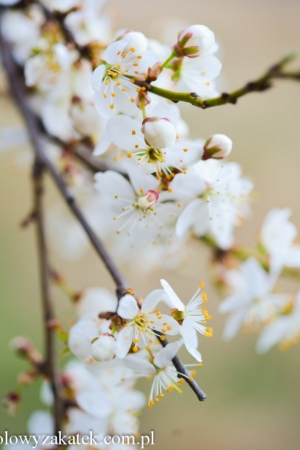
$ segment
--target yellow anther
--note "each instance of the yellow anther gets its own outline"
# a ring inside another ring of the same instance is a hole
[[[125,53],[123,53],[122,56],[123,59],[126,58],[127,54]]]
[[[122,91],[125,92],[126,92],[126,88],[122,88]]]
[[[142,59],[142,55],[138,55],[137,58],[138,59]]]
[[[116,195],[115,198],[118,199],[118,195]]]
[[[206,304],[207,300],[207,294],[206,293],[202,293],[201,297],[202,297],[203,300]]]
[[[116,217],[113,217],[113,220],[116,220]]]
[[[107,98],[107,97],[106,93],[103,93],[103,97],[106,98]]]
[[[183,151],[186,152],[188,151],[188,148],[183,148]]]
[[[134,353],[138,352],[138,347],[136,346],[135,345],[132,349],[132,350]]]
[[[116,86],[120,86],[121,85],[120,81],[117,81],[116,84]]]
[[[134,130],[132,130],[132,135],[136,135],[136,131]]]
[[[167,330],[171,330],[173,328],[171,326],[167,326]]]
[[[168,188],[168,192],[172,192],[172,188]]]
[[[198,367],[202,367],[203,365],[203,363],[199,363],[198,366]]]
[[[164,327],[161,331],[161,332],[165,333],[167,331]]]
[[[164,341],[166,339],[165,336],[160,336],[160,340]]]
[[[135,99],[133,98],[134,97],[130,98],[130,100],[133,104],[135,101]]]
[[[132,64],[134,65],[132,66],[137,67],[138,65],[138,63],[136,62]]]
[[[112,92],[111,95],[113,97],[117,96],[116,95],[116,93]]]
[[[204,289],[204,285],[205,286],[204,282],[200,282],[200,289]]]
[[[128,152],[127,156],[128,158],[132,158],[132,153],[130,152]]]
[[[106,79],[105,84],[108,85],[109,83],[108,79],[107,81]]]
[[[110,104],[110,109],[114,109],[114,104]]]
[[[136,343],[138,343],[140,341],[139,338],[135,338],[134,341]]]
[[[140,146],[137,144],[135,144],[135,148],[138,148]]]
[[[131,52],[135,52],[135,48],[133,47],[131,48],[130,49]]]

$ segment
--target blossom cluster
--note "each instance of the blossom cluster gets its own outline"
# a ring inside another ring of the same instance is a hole
[[[224,338],[228,340],[235,336],[241,326],[247,331],[254,332],[260,332],[257,343],[257,351],[262,354],[278,343],[281,349],[285,349],[299,342],[300,336],[300,291],[296,294],[282,292],[279,287],[281,276],[288,269],[300,269],[300,245],[296,243],[297,229],[289,220],[292,211],[287,208],[281,209],[275,208],[268,213],[259,232],[256,256],[252,256],[235,269],[228,270],[223,274],[225,283],[230,287],[231,295],[220,304],[219,309],[220,313],[230,313],[224,332]]]
[[[173,267],[181,261],[191,234],[198,238],[210,234],[224,250],[232,245],[234,229],[248,213],[248,198],[253,184],[242,173],[238,163],[222,161],[231,152],[232,142],[226,135],[216,134],[206,139],[188,137],[188,126],[181,117],[178,105],[153,93],[146,87],[151,82],[153,86],[173,91],[193,90],[201,99],[217,95],[215,80],[221,69],[221,64],[214,54],[218,48],[213,32],[204,25],[194,25],[180,32],[173,48],[169,48],[137,31],[121,30],[113,32],[109,18],[102,13],[99,2],[88,0],[69,2],[45,2],[43,8],[36,3],[26,8],[6,11],[2,20],[3,34],[12,47],[13,54],[17,62],[24,67],[25,83],[31,91],[31,105],[39,116],[48,135],[57,140],[45,143],[49,156],[64,174],[66,180],[95,231],[110,244],[114,254],[126,262],[139,256],[147,259],[147,268],[164,264]],[[57,207],[48,214],[54,236],[67,236],[62,246],[59,238],[53,239],[54,245],[69,258],[80,256],[84,250],[86,240],[79,226]],[[87,142],[95,155],[109,170],[95,174],[93,187],[93,173],[77,165],[72,156],[73,147]],[[74,42],[70,44],[57,21],[49,19],[45,7],[62,15],[64,28],[72,34]],[[11,31],[17,28],[21,31],[17,34]]]
[[[140,260],[139,269],[149,270],[154,267],[176,267],[184,259],[191,242],[201,241],[213,247],[217,281],[231,290],[231,295],[220,304],[220,313],[231,313],[225,328],[224,338],[231,339],[241,326],[260,333],[257,346],[259,351],[264,352],[277,343],[284,345],[296,342],[300,335],[300,292],[297,296],[276,292],[277,283],[286,268],[300,268],[300,246],[294,243],[297,229],[288,221],[291,212],[287,209],[275,209],[268,214],[261,229],[257,246],[251,253],[238,247],[235,240],[235,230],[249,214],[253,183],[243,173],[239,163],[226,159],[232,152],[232,139],[220,133],[192,139],[177,103],[170,101],[174,92],[187,92],[195,98],[208,99],[218,96],[216,79],[222,68],[215,54],[218,48],[213,31],[203,25],[193,25],[179,32],[172,48],[146,37],[142,32],[124,29],[114,30],[109,16],[103,12],[103,2],[96,0],[46,0],[18,6],[18,1],[2,0],[1,4],[13,6],[4,12],[1,22],[3,36],[9,44],[15,61],[23,70],[30,106],[41,122],[45,136],[43,144],[47,156],[59,171],[92,228],[105,242],[107,247],[120,262],[133,264]],[[201,366],[202,358],[198,348],[198,334],[211,337],[213,329],[206,325],[211,318],[205,305],[207,299],[203,282],[187,305],[182,302],[166,280],[161,280],[162,289],[155,290],[141,300],[130,288],[118,299],[102,288],[89,288],[75,301],[79,319],[69,330],[68,348],[77,359],[67,365],[60,375],[65,398],[71,403],[64,420],[68,434],[94,432],[102,437],[108,434],[134,434],[138,432],[137,415],[145,403],[144,395],[133,388],[140,376],[153,379],[146,405],[150,407],[174,389],[181,393],[180,386],[184,379],[192,381],[194,374],[193,366]],[[49,235],[57,249],[70,259],[81,257],[88,243],[81,227],[57,204],[48,213]],[[178,373],[172,362],[183,345],[195,362],[186,366],[185,373]],[[53,401],[51,390],[44,384],[43,399],[50,405]],[[33,422],[43,415],[46,429],[53,431],[53,420],[42,413]],[[166,336],[171,336],[171,343],[166,343]]]

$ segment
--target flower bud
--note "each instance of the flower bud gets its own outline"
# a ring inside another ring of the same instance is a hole
[[[104,334],[94,340],[92,344],[92,355],[95,360],[102,362],[111,360],[115,358],[116,338],[115,340],[114,336],[108,333],[104,333]]]
[[[193,25],[178,33],[178,39],[177,46],[182,50],[186,52],[189,48],[191,49],[197,47],[198,49],[197,53],[194,52],[194,50],[190,50],[190,54],[187,54],[183,56],[195,57],[208,51],[212,48],[215,43],[215,37],[213,32],[207,27],[203,25]]]
[[[11,416],[15,415],[18,411],[20,405],[21,399],[21,397],[19,393],[15,391],[12,391],[3,398],[1,402],[3,407],[7,414],[11,415]]]
[[[42,358],[41,356],[35,348],[33,344],[29,339],[19,336],[17,336],[10,341],[10,347],[12,351],[16,352],[16,354],[28,360],[31,364],[36,365],[40,364],[42,362]]]
[[[153,190],[149,190],[146,195],[139,198],[138,203],[139,208],[143,209],[147,209],[152,207],[158,200],[159,196],[158,192],[157,192]]]
[[[153,117],[144,119],[142,127],[142,131],[145,137],[145,141],[151,146],[155,148],[160,149],[173,146],[176,140],[176,130],[172,123],[168,119],[164,118]]]
[[[209,138],[206,142],[204,146],[204,151],[202,159],[205,160],[212,158],[218,159],[222,159],[230,154],[232,149],[232,140],[225,135],[221,134],[215,134]]]

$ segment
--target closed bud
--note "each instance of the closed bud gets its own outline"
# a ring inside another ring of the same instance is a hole
[[[155,117],[144,119],[142,127],[142,131],[144,135],[146,143],[151,146],[155,148],[160,149],[169,147],[173,146],[176,140],[176,130],[172,123],[168,119]]]
[[[205,160],[212,158],[217,159],[222,159],[230,154],[232,149],[232,140],[225,135],[221,134],[215,134],[209,138],[206,142],[204,146],[204,151],[202,159]]]
[[[42,358],[38,351],[35,348],[33,344],[29,339],[19,336],[17,336],[10,341],[10,346],[11,350],[18,354],[20,356],[28,360],[31,364],[36,365],[40,364],[42,362]]]
[[[173,47],[178,47],[184,52],[190,48],[191,52],[183,55],[184,56],[194,57],[203,54],[208,51],[214,46],[215,42],[215,37],[213,32],[207,27],[203,25],[193,25],[180,32],[178,35],[178,43]],[[193,50],[196,48],[198,49],[197,53]]]
[[[92,344],[92,355],[94,359],[100,362],[107,361],[111,360],[115,358],[116,340],[113,335],[112,335],[108,333],[104,333],[104,334],[94,340]]]
[[[21,397],[19,393],[15,391],[13,391],[8,394],[2,399],[2,406],[6,412],[8,414],[13,416],[17,413],[20,405],[21,399]]]

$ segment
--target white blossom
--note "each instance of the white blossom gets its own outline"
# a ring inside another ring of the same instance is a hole
[[[171,317],[158,311],[156,308],[157,304],[165,298],[165,293],[161,290],[155,290],[146,297],[143,302],[141,308],[139,308],[135,298],[128,294],[121,298],[117,311],[119,316],[126,320],[125,327],[117,334],[117,356],[124,359],[133,343],[134,344],[133,351],[137,352],[140,348],[147,347],[155,340],[156,332],[174,335],[178,334],[179,330],[178,323]]]
[[[297,232],[296,226],[288,220],[291,215],[291,211],[289,208],[281,209],[274,208],[268,213],[263,223],[260,234],[260,242],[270,257],[270,263],[273,271],[280,271],[283,266],[292,267],[300,267],[300,245],[295,243]]]
[[[264,353],[271,349],[275,345],[279,344],[279,348],[286,349],[298,343],[300,338],[300,293],[299,291],[295,299],[290,299],[282,310],[281,315],[277,315],[271,322],[264,327],[259,336],[256,348],[259,353]]]
[[[168,304],[173,308],[172,315],[181,325],[180,332],[183,337],[184,343],[188,351],[197,361],[201,362],[202,360],[201,354],[197,351],[198,343],[197,332],[198,332],[208,337],[212,336],[212,328],[206,326],[206,321],[211,319],[211,317],[208,313],[207,308],[202,304],[207,302],[207,296],[205,292],[201,293],[202,289],[204,288],[204,284],[200,282],[200,286],[187,305],[182,302],[166,280],[161,279],[161,284],[168,298]]]
[[[135,103],[137,94],[136,87],[132,81],[135,79],[143,80],[147,77],[148,69],[158,62],[158,57],[154,52],[146,51],[139,52],[132,46],[128,51],[126,48],[131,38],[125,38],[110,44],[105,51],[103,55],[103,63],[98,66],[95,70],[92,77],[92,85],[95,92],[94,100],[97,110],[101,117],[107,118],[116,113],[121,112],[131,115],[137,114],[137,107]]]
[[[288,301],[289,297],[286,294],[272,293],[277,277],[266,272],[255,258],[249,258],[247,261],[241,264],[239,271],[233,271],[228,274],[228,282],[233,286],[233,294],[226,298],[219,306],[219,312],[224,313],[231,313],[227,321],[223,335],[224,339],[229,340],[234,337],[242,325],[255,331],[268,322],[277,314],[281,311]]]

